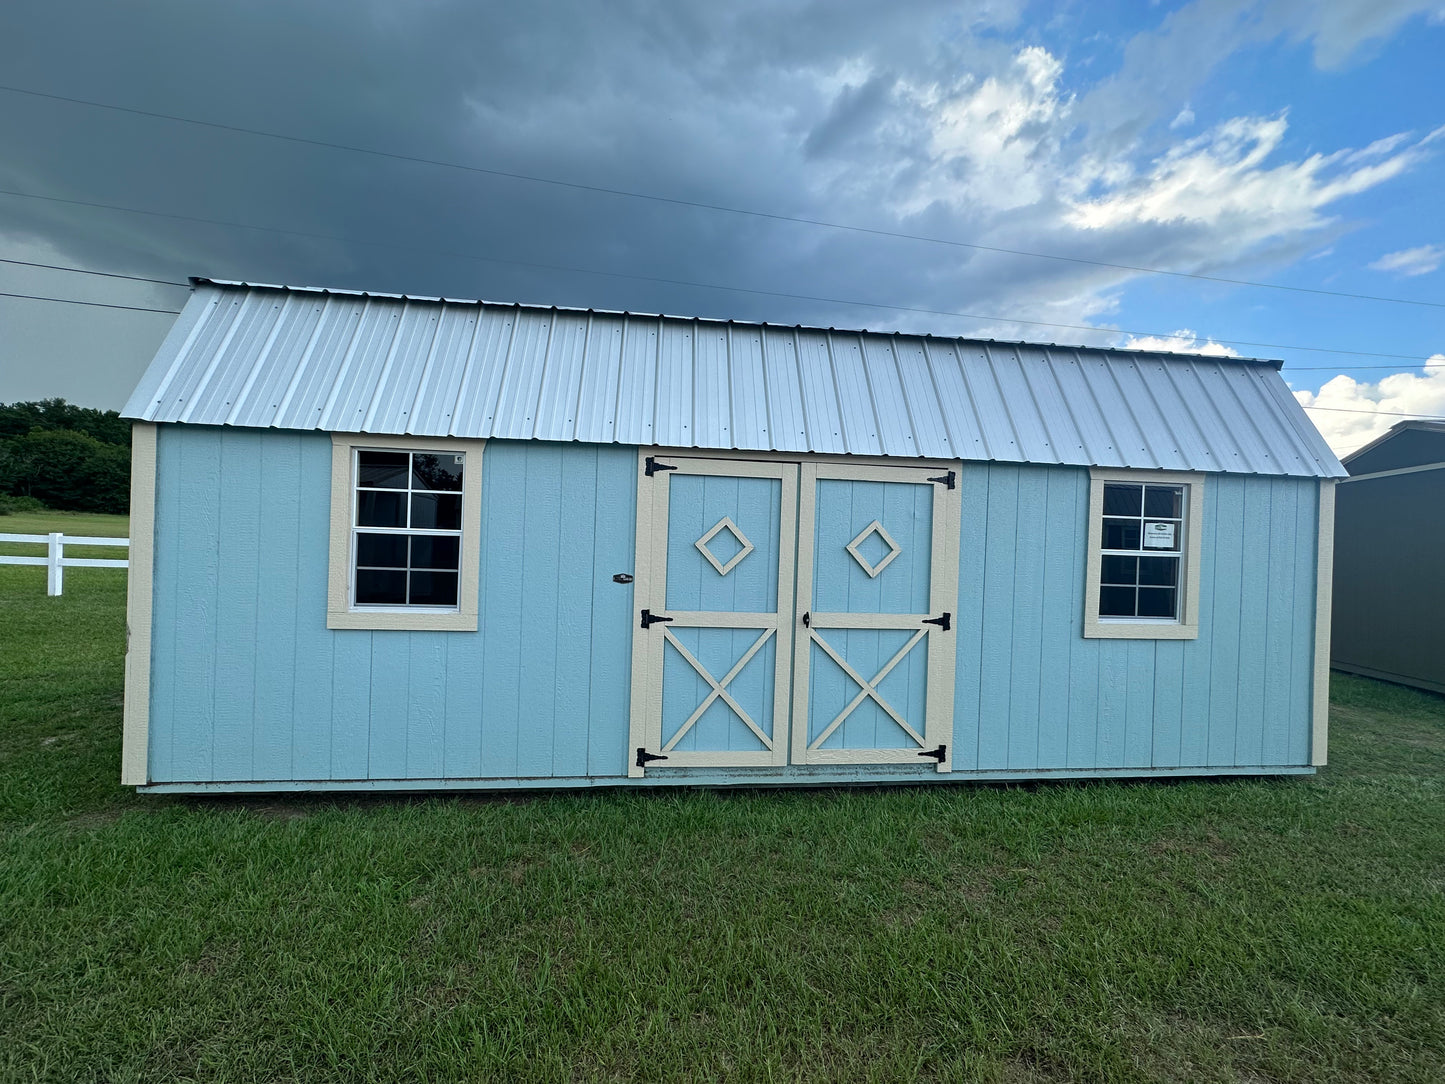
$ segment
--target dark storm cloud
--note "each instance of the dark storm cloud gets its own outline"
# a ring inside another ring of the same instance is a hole
[[[883,56],[919,53],[904,10],[881,22],[872,6],[623,5],[543,3],[523,6],[288,4],[235,6],[98,4],[8,11],[6,79],[15,85],[267,130],[690,199],[817,215],[818,196],[790,174],[815,125],[832,107],[815,82],[853,57],[859,40]],[[766,267],[783,271],[826,239],[754,220],[397,162],[11,95],[3,113],[5,188],[347,238],[361,244],[232,229],[6,198],[0,204],[7,230],[55,241],[85,262],[157,257],[170,271],[509,296],[530,283],[529,298],[646,307],[657,292],[646,284],[586,275],[561,276],[449,256],[445,252],[752,285]],[[733,312],[738,299],[717,294],[702,308]],[[915,15],[929,24],[946,5],[921,5]],[[961,25],[951,14],[937,22],[940,30]]]
[[[1024,0],[983,3],[594,3],[548,0],[523,5],[292,0],[231,5],[88,2],[6,5],[0,12],[0,83],[312,139],[687,200],[1125,263],[1207,270],[1230,266],[1259,244],[1320,227],[1308,214],[1282,215],[1268,199],[1245,230],[1222,214],[1131,214],[1150,200],[1147,167],[1169,144],[1120,145],[1117,129],[1095,147],[1081,135],[1097,111],[1058,88],[1059,62],[1015,34]],[[1018,258],[617,196],[335,150],[0,92],[0,188],[265,228],[251,229],[0,196],[0,244],[42,246],[76,264],[152,275],[217,277],[783,321],[1043,336],[1009,317],[1081,322],[1103,311],[1127,275],[1115,270]],[[661,279],[999,315],[991,324],[650,281]],[[1079,201],[1104,195],[1128,205],[1106,227],[1073,223]],[[1127,97],[1152,55],[1138,51],[1099,93]],[[1229,173],[1228,152],[1203,148],[1201,170]],[[1152,123],[1141,113],[1129,141]]]

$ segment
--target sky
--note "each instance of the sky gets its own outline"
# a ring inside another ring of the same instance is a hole
[[[60,396],[83,405],[120,408],[187,297],[188,276],[816,325],[1279,358],[1291,387],[1337,452],[1347,454],[1407,415],[1445,416],[1445,81],[1445,0],[971,2],[539,0],[523,5],[434,0],[254,0],[242,6],[154,0],[13,0],[0,7],[0,295],[0,322],[0,402]]]

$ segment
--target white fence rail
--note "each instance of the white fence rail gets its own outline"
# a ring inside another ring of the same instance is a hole
[[[109,559],[70,557],[63,556],[66,545],[103,546],[129,548],[130,538],[66,535],[60,532],[52,532],[47,535],[0,533],[0,543],[17,543],[47,545],[47,556],[22,556],[0,555],[0,565],[20,565],[43,566],[48,570],[47,595],[58,596],[63,592],[64,569],[68,567],[113,568],[128,568],[128,559]]]

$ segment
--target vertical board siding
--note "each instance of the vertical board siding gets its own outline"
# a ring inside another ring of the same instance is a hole
[[[1224,476],[1212,480],[1218,492],[1214,541],[1213,613],[1210,673],[1210,703],[1207,728],[1206,764],[1235,764],[1236,720],[1239,714],[1241,621],[1240,617],[1246,552],[1243,534],[1246,515],[1245,498],[1246,487],[1243,478]]]
[[[1193,650],[1185,652],[1182,697],[1187,717],[1193,721],[1208,717],[1212,684],[1210,670],[1213,663],[1212,637],[1207,634],[1214,622],[1213,586],[1216,564],[1216,539],[1230,529],[1228,525],[1220,526],[1218,486],[1205,485],[1201,547],[1201,583],[1198,610],[1200,634]],[[1185,766],[1201,766],[1209,763],[1208,726],[1191,725],[1186,728],[1181,718],[1180,741],[1180,765]]]
[[[204,442],[178,472],[177,498],[172,518],[157,521],[157,563],[162,568],[163,539],[173,528],[176,548],[189,557],[185,569],[173,568],[171,576],[157,575],[158,580],[171,580],[177,589],[173,605],[165,610],[158,604],[155,612],[176,623],[176,652],[156,665],[174,665],[173,728],[171,732],[171,769],[174,778],[202,780],[227,777],[223,772],[212,774],[217,651],[209,648],[217,644],[218,591],[222,582],[219,565],[220,531],[218,499],[221,458],[221,442]],[[165,454],[167,428],[158,433],[158,459]],[[152,780],[166,778],[152,773]]]
[[[480,619],[476,633],[328,630],[325,624],[331,446],[325,434],[165,425],[158,432],[150,777],[155,783],[626,778],[633,593],[611,576],[634,572],[636,450],[628,447],[492,441],[483,456]],[[1081,469],[965,462],[959,481],[962,499],[953,762],[957,779],[972,771],[1233,768],[1304,765],[1309,757],[1317,497],[1313,480],[1210,475],[1204,494],[1199,638],[1183,641],[1084,639],[1081,634],[1090,477]],[[849,559],[817,591],[907,610],[924,572],[912,564],[919,537],[890,526],[923,510],[895,507],[898,495],[864,486],[833,511],[840,531],[879,517],[903,547],[891,573],[869,580]],[[765,665],[775,645],[762,652],[735,687],[751,706],[771,700]],[[861,632],[844,645],[866,671],[890,657],[887,637]],[[839,740],[890,743],[885,721],[862,709]],[[852,687],[817,661],[818,703],[848,700]],[[747,533],[769,559],[748,558],[737,567],[768,564],[782,544],[772,523]],[[885,681],[891,694],[908,701],[925,673],[910,663]],[[700,494],[698,534],[722,515]],[[751,586],[735,573],[731,592]],[[717,649],[741,653],[741,641]]]
[[[292,690],[291,777],[299,779],[326,779],[335,777],[333,700],[336,665],[336,638],[326,626],[328,579],[328,551],[310,544],[312,539],[329,535],[329,502],[309,499],[314,492],[329,492],[333,454],[325,441],[314,441],[297,434],[294,445],[298,468],[296,501],[297,518],[290,528],[296,552],[297,576],[292,615],[295,632],[293,674],[312,673],[322,676],[314,680],[295,681]],[[258,681],[266,681],[266,675],[257,674]]]
[[[1197,640],[1089,640],[1081,637],[1089,477],[1084,470],[964,463],[962,476],[963,536],[961,540],[954,770],[1227,767],[1303,765],[1308,757],[1316,486],[1306,479],[1211,475],[1206,479],[1202,532],[1200,634]]]
[[[1067,767],[1070,708],[1069,684],[1071,668],[1061,664],[1068,656],[1072,642],[1078,638],[1081,624],[1081,604],[1075,605],[1076,584],[1082,583],[1083,563],[1075,558],[1083,551],[1061,545],[1043,546],[1041,665],[1038,702],[1039,720],[1036,766],[1043,768]],[[1044,538],[1075,530],[1080,499],[1087,503],[1087,488],[1081,490],[1076,472],[1049,471],[1047,475],[1047,526]]]
[[[988,528],[984,543],[983,612],[974,618],[982,624],[982,650],[979,668],[980,690],[978,718],[977,768],[984,769],[1008,768],[1010,679],[1015,590],[1019,581],[1015,569],[1018,528],[1018,496],[1021,467],[1004,465],[991,468],[986,501]],[[960,613],[960,625],[970,618]]]
[[[289,722],[293,725],[251,729],[253,771],[259,779],[290,775],[296,743],[295,681],[297,632],[294,612],[278,606],[257,611],[255,663],[251,676],[256,717]],[[300,579],[299,545],[300,479],[299,434],[288,433],[261,440],[258,479],[266,478],[267,487],[259,504],[259,544],[257,552],[257,575],[275,576],[275,589],[279,596],[297,598]]]
[[[961,512],[960,571],[958,594],[959,618],[957,623],[958,655],[955,680],[954,741],[953,765],[955,773],[977,769],[980,734],[979,719],[983,638],[980,617],[984,607],[984,583],[988,504],[988,469],[966,463],[959,479]]]
[[[1022,596],[1015,591],[1010,658],[1009,703],[1007,767],[1037,766],[1039,762],[1044,621],[1047,592],[1045,585],[1045,551],[1048,528],[1047,488],[1050,472],[1046,468],[1019,468],[1017,506],[1019,519],[1016,531],[1014,566],[1015,583],[1026,582],[1039,585],[1036,592]]]
[[[1314,645],[1301,631],[1314,628],[1318,563],[1297,549],[1294,562],[1294,584],[1290,642],[1291,691],[1288,701],[1292,708],[1302,700],[1313,697],[1314,667]],[[1320,487],[1298,488],[1295,527],[1296,537],[1302,539],[1314,532],[1318,540],[1320,508]],[[1311,759],[1312,730],[1302,730],[1291,724],[1284,727],[1286,734],[1284,764],[1305,764]]]
[[[492,442],[483,456],[481,619],[477,633],[329,630],[325,626],[331,447],[327,435],[165,425],[158,439],[156,634],[152,676],[152,780],[162,782],[551,777],[625,774],[632,589],[612,581],[612,574],[633,571],[634,448]]]

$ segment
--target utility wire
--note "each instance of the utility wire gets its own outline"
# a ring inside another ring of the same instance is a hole
[[[390,242],[368,241],[321,233],[255,225],[229,221],[0,189],[0,195],[54,202],[69,205],[120,211],[125,213],[348,244],[440,255],[480,262],[540,270],[557,271],[662,284],[864,308],[869,308],[962,318],[991,323],[1011,323],[1080,331],[1101,335],[1127,335],[1150,338],[1173,338],[1172,333],[1103,328],[949,310],[749,288],[662,277],[597,270],[573,266],[484,256],[453,250]],[[1419,356],[1218,338],[1211,338],[1215,343],[1269,349],[1292,350],[1350,356],[1390,358],[1419,364],[1429,359]]]
[[[0,297],[6,297],[96,307],[178,315],[180,310],[175,310],[111,303],[107,303],[16,293],[0,291]]]
[[[768,220],[994,253],[1226,284],[1349,299],[1428,307],[1445,308],[1445,302],[1434,302],[1229,278],[1001,247],[730,206],[544,177],[274,132],[9,86],[0,84],[1,91],[62,102],[327,149],[363,154],[382,158],[588,192]]]
[[[71,272],[96,276],[184,287],[189,287],[190,283],[139,276],[90,270],[68,266],[6,258],[0,258],[1,263]]]
[[[1410,413],[1390,411],[1374,411],[1361,408],[1347,408],[1301,404],[1305,410],[1320,410],[1336,412],[1348,412],[1373,415],[1401,417],[1428,420],[1440,420],[1445,421],[1445,416],[1415,413]]]
[[[1298,366],[1290,364],[1286,367],[1293,372],[1324,371],[1334,371],[1340,366]],[[1399,366],[1379,365],[1349,365],[1350,370],[1387,370],[1398,371]],[[1415,367],[1428,369],[1445,367],[1445,362],[1424,361]]]

